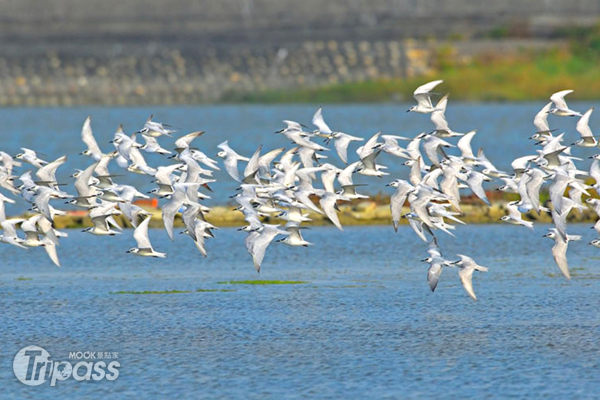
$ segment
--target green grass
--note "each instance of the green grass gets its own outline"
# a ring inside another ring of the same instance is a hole
[[[482,55],[467,63],[462,63],[446,60],[444,53],[440,50],[436,71],[428,76],[420,76],[407,79],[380,79],[368,81],[342,83],[313,88],[286,89],[247,93],[232,93],[225,97],[224,102],[277,103],[309,103],[313,104],[398,101],[399,100],[412,101],[412,93],[417,86],[434,79],[444,79],[439,91],[451,93],[451,99],[467,101],[522,101],[548,99],[550,94],[567,88],[576,90],[569,98],[573,100],[591,100],[600,98],[600,55],[583,54],[574,50],[553,49],[538,52],[524,51],[515,55]]]
[[[175,290],[153,291],[124,291],[110,292],[110,294],[133,294],[137,295],[154,294],[181,294],[201,292],[231,292],[235,290],[219,289],[197,289],[195,290]]]
[[[306,284],[310,282],[305,281],[295,281],[273,280],[234,280],[232,281],[228,281],[216,282],[219,284],[229,284],[252,285],[285,285]]]

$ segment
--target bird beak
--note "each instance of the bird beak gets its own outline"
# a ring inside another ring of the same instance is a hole
[[[427,259],[423,259],[421,260],[419,261],[421,262],[427,262]]]
[[[407,108],[406,113],[410,112],[410,109],[408,109]]]
[[[549,237],[549,234],[546,234],[541,237]]]

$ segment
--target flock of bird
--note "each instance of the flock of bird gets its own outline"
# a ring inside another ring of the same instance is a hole
[[[489,271],[467,255],[457,254],[458,261],[446,260],[438,244],[437,231],[453,236],[458,225],[462,225],[461,190],[468,189],[490,207],[483,183],[498,180],[502,182],[497,190],[519,194],[520,199],[506,204],[508,213],[501,221],[533,229],[533,222],[523,219],[523,213],[550,212],[554,225],[545,236],[554,240],[553,257],[564,276],[570,279],[566,254],[569,243],[582,237],[567,234],[567,218],[572,211],[585,209],[581,196],[587,196],[586,202],[600,217],[600,200],[590,197],[590,188],[600,193],[600,155],[595,156],[589,171],[580,170],[575,163],[582,160],[570,154],[572,147],[597,147],[598,143],[588,126],[592,108],[583,114],[569,109],[564,97],[573,91],[567,90],[552,94],[551,101],[533,118],[537,131],[530,137],[540,148],[512,161],[512,173],[498,170],[487,158],[481,148],[475,153],[470,144],[477,132],[458,133],[452,130],[445,116],[449,95],[444,95],[433,105],[434,89],[443,81],[437,80],[418,87],[413,94],[417,104],[406,111],[430,115],[434,128],[411,138],[377,132],[367,140],[331,129],[324,119],[322,107],[312,117],[313,130],[295,121],[284,120],[285,127],[277,131],[292,143],[292,147],[264,150],[260,145],[253,155],[243,156],[230,147],[227,141],[218,145],[218,154],[228,175],[240,185],[232,197],[248,225],[238,229],[247,233],[245,244],[259,273],[269,244],[275,241],[291,246],[308,246],[312,244],[303,238],[304,223],[311,221],[310,213],[324,214],[338,229],[343,230],[338,215],[338,203],[369,197],[359,192],[362,185],[353,183],[355,174],[379,178],[389,175],[379,159],[382,152],[400,160],[409,170],[408,180],[396,179],[386,185],[395,189],[390,201],[393,228],[397,231],[401,220],[406,220],[419,238],[428,244],[428,257],[421,261],[428,263],[427,281],[431,291],[435,291],[444,267],[455,267],[465,290],[473,299],[477,299],[472,286],[472,273]],[[186,229],[182,233],[190,236],[203,257],[207,255],[205,240],[212,237],[214,228],[204,217],[210,209],[199,202],[210,197],[200,189],[210,190],[214,170],[219,170],[218,163],[191,143],[204,132],[195,132],[176,138],[173,151],[163,148],[157,139],[172,138],[175,131],[171,126],[153,121],[151,116],[140,130],[128,135],[119,126],[112,141],[114,151],[103,153],[93,135],[90,116],[85,121],[80,135],[86,148],[81,154],[90,157],[92,162],[86,169],[73,173],[76,195],[66,193],[56,179],[56,171],[68,158],[63,156],[51,162],[44,161],[36,151],[24,148],[14,157],[0,151],[0,187],[28,202],[32,213],[28,218],[5,218],[5,203],[14,203],[15,199],[0,194],[0,223],[3,229],[0,242],[23,248],[43,247],[56,265],[60,266],[57,250],[59,239],[68,235],[55,229],[54,217],[65,213],[49,204],[55,199],[88,210],[93,226],[83,231],[93,235],[118,235],[123,231],[114,217],[121,214],[135,228],[133,237],[137,245],[126,252],[139,256],[164,258],[167,254],[154,250],[147,234],[152,215],[136,204],[134,199],[147,198],[149,193],[166,201],[162,208],[162,220],[169,238],[173,241],[174,219],[179,212]],[[118,184],[108,168],[112,161],[125,172],[148,175],[157,186],[145,195],[132,185]],[[563,145],[564,133],[556,134],[547,121],[550,114],[561,117],[580,117],[575,128],[582,138],[569,145]],[[145,160],[143,152],[165,155],[166,165],[152,167]],[[540,191],[547,182],[550,199],[550,208],[540,202]],[[32,170],[14,175],[23,162],[35,168],[35,179]],[[590,176],[597,182],[590,187],[581,179]],[[285,221],[284,225],[266,223],[267,218]],[[600,248],[600,238],[590,243]],[[600,234],[600,221],[593,228]],[[25,238],[19,237],[17,228],[24,232]],[[410,212],[402,213],[406,203]],[[145,144],[136,142],[140,136]]]
[[[134,203],[134,199],[150,197],[131,185],[119,184],[114,181],[117,176],[110,173],[108,167],[112,160],[123,170],[152,177],[157,187],[149,192],[169,200],[162,206],[162,218],[167,235],[173,240],[173,227],[176,214],[182,210],[182,218],[186,228],[182,233],[189,235],[202,255],[206,256],[205,239],[212,237],[214,226],[204,220],[204,213],[210,209],[199,202],[209,197],[198,190],[202,187],[209,189],[208,183],[214,182],[213,171],[219,169],[217,162],[198,149],[191,147],[192,141],[204,132],[194,132],[181,137],[174,141],[174,152],[162,148],[156,139],[171,136],[175,131],[168,125],[153,121],[151,116],[140,130],[129,136],[124,133],[122,126],[117,129],[111,142],[115,149],[107,153],[103,153],[93,135],[90,116],[85,120],[81,133],[81,138],[87,149],[80,154],[91,157],[92,162],[88,167],[73,174],[76,196],[62,190],[56,179],[56,171],[68,158],[63,156],[51,162],[41,159],[36,151],[24,148],[14,158],[4,152],[0,152],[0,186],[14,195],[19,195],[31,205],[32,216],[27,219],[19,218],[6,219],[4,203],[15,203],[14,199],[1,195],[0,200],[0,223],[3,229],[0,241],[20,248],[43,247],[56,265],[60,266],[57,250],[59,239],[69,235],[54,228],[54,216],[67,214],[50,204],[52,200],[61,199],[75,207],[88,210],[93,226],[82,230],[92,235],[113,236],[122,233],[122,228],[115,220],[115,215],[123,215],[135,229],[132,235],[137,245],[126,252],[140,256],[164,258],[167,254],[154,250],[148,236],[148,228],[152,215]],[[173,163],[153,168],[146,163],[143,152],[169,155]],[[13,175],[15,167],[22,167],[22,161],[36,168],[34,179],[31,171],[27,171],[18,176]],[[18,237],[17,225],[25,233],[25,238]],[[138,135],[144,139],[144,144],[137,142]],[[20,181],[21,185],[15,186],[14,180]]]

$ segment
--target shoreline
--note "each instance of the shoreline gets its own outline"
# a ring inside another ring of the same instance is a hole
[[[374,201],[362,201],[352,204],[341,205],[338,215],[342,226],[361,226],[392,225],[389,203],[378,203]],[[500,223],[500,218],[507,214],[506,201],[494,202],[491,207],[476,203],[461,204],[462,215],[457,217],[467,224],[491,224]],[[234,205],[229,206],[218,206],[212,207],[211,211],[205,215],[206,220],[217,227],[240,227],[246,225],[243,214],[234,210]],[[79,229],[92,226],[91,221],[87,215],[75,215],[55,216],[55,225],[56,229]],[[573,212],[568,219],[568,223],[595,223],[597,218],[592,210],[586,209],[581,213]],[[536,223],[552,223],[550,213],[541,212],[539,216],[532,211],[524,214],[524,219]],[[333,226],[324,215],[310,212],[309,217],[314,221],[305,223],[302,226]],[[152,213],[151,228],[163,228],[161,209],[148,209]],[[114,218],[124,229],[131,228],[131,224],[121,215]],[[263,218],[263,222],[284,225],[286,221],[275,218]],[[175,219],[175,227],[184,227],[179,213]],[[400,219],[400,225],[408,225],[405,219]],[[403,207],[403,214],[410,211],[408,207]]]

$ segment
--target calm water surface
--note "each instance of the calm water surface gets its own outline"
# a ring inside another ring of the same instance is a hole
[[[405,227],[395,234],[390,227],[349,227],[343,232],[327,227],[308,230],[305,237],[319,245],[301,250],[274,243],[267,253],[260,278],[307,281],[299,285],[259,286],[222,284],[218,282],[258,278],[243,245],[244,234],[223,228],[209,244],[209,257],[203,260],[189,239],[170,242],[162,229],[149,232],[157,250],[169,253],[167,260],[148,260],[123,253],[132,244],[131,230],[118,239],[92,237],[73,231],[60,248],[63,267],[59,270],[50,263],[42,250],[25,253],[6,245],[0,254],[0,377],[3,398],[38,398],[61,397],[97,398],[100,394],[118,397],[171,398],[181,394],[190,398],[367,398],[516,397],[569,399],[595,397],[600,363],[600,255],[594,247],[575,242],[568,251],[574,277],[571,283],[560,277],[550,255],[551,241],[542,238],[546,227],[539,225],[533,233],[513,226],[460,226],[458,239],[440,238],[445,257],[453,260],[455,253],[467,253],[491,270],[474,276],[474,287],[480,301],[472,301],[462,289],[455,270],[445,269],[436,293],[430,293],[426,283],[426,246]],[[58,382],[57,386],[25,387],[12,374],[12,361],[18,349],[34,344],[43,347],[57,360],[67,360],[69,351],[118,351],[121,365],[119,378],[112,382]],[[189,290],[226,288],[234,291],[152,295],[112,294],[118,291]],[[572,233],[591,238],[589,226],[572,227]]]

